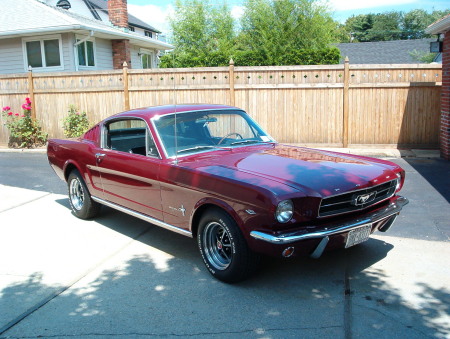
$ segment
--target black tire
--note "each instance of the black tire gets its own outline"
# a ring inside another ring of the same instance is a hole
[[[97,202],[93,201],[84,181],[80,174],[77,170],[73,170],[70,174],[67,181],[68,185],[68,192],[70,205],[73,212],[78,218],[83,219],[90,219],[98,215],[100,210],[101,205]]]
[[[259,255],[250,250],[246,242],[235,221],[226,213],[219,209],[210,209],[200,218],[197,240],[200,252],[203,260],[210,273],[216,278],[224,282],[231,283],[235,283],[243,280],[249,277],[257,268],[259,261]]]

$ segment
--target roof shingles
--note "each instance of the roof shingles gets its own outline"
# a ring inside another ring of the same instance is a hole
[[[128,14],[128,21],[130,25],[132,25],[157,33],[161,33],[161,32],[150,25],[129,13]],[[90,2],[92,6],[101,10],[105,13],[108,13],[107,1],[105,0],[86,0]]]
[[[355,43],[344,43],[336,44],[344,59],[347,55],[351,63],[356,64],[402,64],[421,63],[413,58],[410,53],[415,50],[424,53],[428,53],[430,48],[430,42],[437,40],[432,38],[425,39],[405,40],[388,41]]]

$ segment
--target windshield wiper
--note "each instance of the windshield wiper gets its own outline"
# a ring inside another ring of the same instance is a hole
[[[216,146],[206,145],[202,145],[204,146],[197,146],[180,150],[177,151],[177,153],[180,153],[189,151],[193,151],[197,150],[204,149],[216,148]]]
[[[233,142],[229,145],[245,144],[246,143],[264,143],[263,141],[257,140],[241,140],[239,141]]]

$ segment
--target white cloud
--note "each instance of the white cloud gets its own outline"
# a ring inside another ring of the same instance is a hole
[[[373,8],[387,6],[391,6],[404,5],[418,2],[418,0],[329,0],[329,4],[330,8],[339,11],[363,9]]]
[[[170,26],[168,20],[169,16],[173,14],[174,10],[173,6],[169,4],[168,6],[164,7],[153,5],[144,5],[142,6],[138,5],[128,4],[128,12],[137,17],[150,25],[166,34],[170,31]]]

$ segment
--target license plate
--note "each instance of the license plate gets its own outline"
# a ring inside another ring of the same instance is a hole
[[[358,228],[353,230],[348,233],[347,239],[345,247],[346,248],[356,245],[365,241],[369,239],[370,234],[372,226],[371,224]]]

